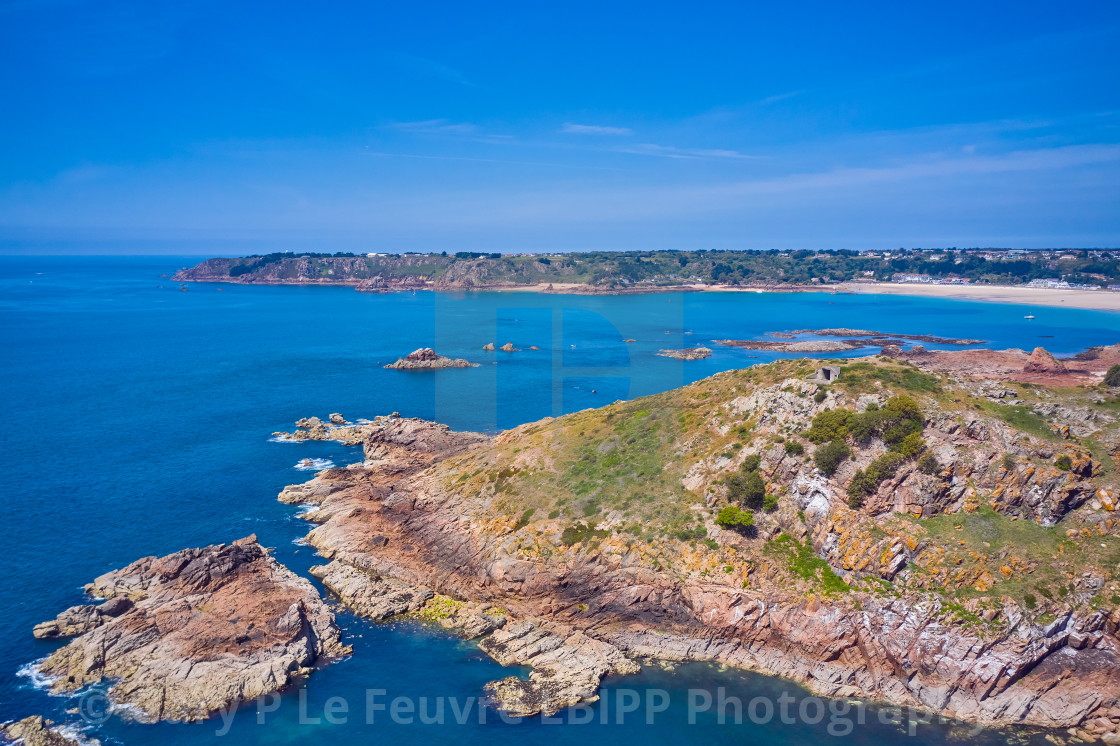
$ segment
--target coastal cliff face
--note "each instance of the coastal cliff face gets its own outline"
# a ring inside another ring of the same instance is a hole
[[[332,615],[310,582],[281,567],[251,536],[233,543],[185,550],[161,558],[147,557],[98,578],[85,589],[90,594],[107,600],[103,604],[74,607],[35,628],[37,638],[75,637],[36,667],[49,679],[55,692],[73,691],[103,680],[115,681],[108,694],[116,705],[131,705],[142,720],[202,720],[234,702],[251,699],[281,689],[309,670],[319,659],[348,654]]]
[[[180,270],[173,278],[177,281],[222,282],[273,284],[337,284],[354,286],[359,291],[377,293],[430,289],[435,290],[464,290],[546,283],[584,282],[590,278],[569,259],[544,264],[534,258],[502,259],[452,257],[436,254],[402,254],[389,256],[320,257],[291,255],[237,259],[217,258],[207,260],[193,267]]]
[[[958,372],[951,377],[882,357],[841,365],[841,378],[829,385],[806,380],[819,361],[785,361],[721,374],[676,391],[529,424],[489,438],[417,420],[383,418],[366,433],[364,466],[323,471],[309,483],[284,490],[281,500],[312,505],[310,542],[331,562],[316,573],[346,604],[376,619],[414,612],[482,636],[480,646],[500,661],[534,666],[528,683],[496,682],[488,690],[504,706],[517,713],[544,712],[591,697],[603,675],[634,670],[633,658],[715,661],[790,677],[823,694],[884,700],[987,724],[1015,723],[1066,728],[1082,738],[1120,739],[1120,521],[1116,516],[1117,401],[1108,391],[1015,385],[1013,397]],[[857,424],[903,409],[914,432],[903,449],[890,431],[859,435]],[[808,437],[837,419],[841,411],[857,434],[839,430],[820,443]],[[750,524],[725,519],[730,508],[750,510]],[[757,479],[766,493],[745,497],[740,485]],[[824,448],[848,450],[839,463],[825,463]],[[878,480],[860,492],[853,485],[873,472]],[[559,650],[552,659],[540,659],[541,649]]]

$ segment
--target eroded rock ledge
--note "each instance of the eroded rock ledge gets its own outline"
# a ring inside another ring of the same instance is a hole
[[[294,574],[270,557],[253,535],[232,543],[185,550],[160,558],[147,557],[98,578],[85,589],[90,594],[108,600],[101,604],[73,607],[54,620],[35,626],[36,637],[76,637],[36,667],[51,679],[54,692],[72,691],[106,679],[117,681],[108,692],[114,703],[134,706],[145,720],[195,721],[204,719],[235,701],[252,699],[285,687],[321,659],[348,654],[331,612],[310,582]]]

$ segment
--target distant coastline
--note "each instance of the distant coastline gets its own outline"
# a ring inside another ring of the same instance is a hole
[[[954,300],[1086,309],[1091,310],[1120,311],[1120,292],[991,285],[957,285],[886,283],[844,283],[833,285],[783,285],[749,286],[714,284],[710,285],[700,284],[611,288],[578,283],[497,284],[472,287],[445,286],[434,283],[426,285],[412,285],[383,292],[425,291],[444,292],[513,292],[594,295],[626,295],[685,292],[781,293],[826,292],[841,294],[876,294],[942,298]],[[243,280],[239,278],[183,278],[177,275],[175,279],[182,282],[213,282],[259,285],[332,286],[357,287],[361,281],[350,279],[329,280],[305,279]]]
[[[1120,260],[1111,251],[1081,251],[1077,254],[1022,257],[1021,253],[965,252],[935,258],[916,251],[887,255],[875,253],[823,252],[806,256],[760,252],[601,252],[550,256],[485,254],[317,255],[271,254],[240,258],[213,258],[174,273],[174,281],[280,285],[340,285],[371,293],[427,290],[445,292],[501,291],[591,295],[615,295],[684,292],[819,292],[905,295],[990,302],[1120,311],[1120,293],[1105,287],[1120,287]]]

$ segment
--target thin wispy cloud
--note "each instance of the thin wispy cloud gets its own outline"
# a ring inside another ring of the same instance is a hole
[[[745,154],[734,150],[722,149],[679,148],[671,146],[666,146],[644,143],[621,149],[620,152],[633,154],[676,159],[741,159],[748,160],[764,158],[764,156]]]
[[[801,94],[801,90],[796,90],[771,96],[759,100],[759,104],[766,105],[792,98]]]
[[[1016,174],[1045,174],[1044,181],[1051,181],[1068,169],[1106,166],[1120,162],[1120,145],[1083,145],[1014,152],[996,156],[919,157],[882,167],[844,168],[755,179],[703,184],[610,187],[558,194],[554,192],[527,193],[488,212],[480,212],[474,217],[488,221],[570,219],[623,221],[686,218],[700,215],[731,214],[751,206],[805,204],[804,199],[845,199],[858,192],[857,204],[868,204],[868,194],[887,199],[892,192],[914,184],[929,184],[933,179],[952,184],[955,178],[974,179]]]
[[[408,122],[398,122],[387,125],[392,129],[411,133],[465,135],[475,133],[478,128],[473,124],[465,122],[452,122],[446,119],[432,119]]]
[[[628,136],[634,134],[632,129],[624,127],[605,126],[597,125],[589,125],[573,123],[565,123],[559,132],[570,134],[604,135],[617,136]]]

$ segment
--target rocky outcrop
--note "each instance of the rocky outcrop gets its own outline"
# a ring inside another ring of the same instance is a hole
[[[249,700],[284,687],[322,659],[348,654],[332,615],[311,584],[280,565],[251,536],[231,544],[184,550],[164,557],[148,557],[100,577],[87,587],[87,592],[116,604],[109,614],[105,604],[80,611],[68,610],[47,627],[40,625],[35,629],[56,636],[77,632],[76,638],[36,666],[50,680],[53,692],[73,691],[103,680],[115,681],[108,694],[115,703],[132,705],[144,720],[199,721],[235,701]]]
[[[719,339],[714,340],[717,344],[744,349],[786,352],[848,352],[864,345],[848,341],[818,340],[795,341],[797,342],[762,340],[741,340]]]
[[[370,293],[385,293],[426,289],[428,284],[423,277],[410,275],[398,276],[387,276],[382,273],[370,278],[358,281],[355,287],[355,291]]]
[[[50,639],[75,637],[102,625],[109,619],[118,617],[132,607],[132,602],[127,598],[120,597],[110,599],[99,605],[81,605],[72,607],[66,610],[53,620],[35,625],[32,635],[38,639]]]
[[[434,595],[430,589],[424,588],[416,589],[403,583],[360,570],[349,565],[336,561],[324,566],[311,567],[311,574],[321,580],[326,588],[336,595],[348,607],[360,615],[378,621],[420,610]]]
[[[514,347],[511,342],[506,342],[508,343],[503,344],[499,349],[504,352],[512,352],[519,351],[519,349]]]
[[[482,349],[485,351],[491,351],[491,352],[495,350],[495,346],[493,342],[491,342],[484,345]]]
[[[452,359],[438,354],[431,348],[420,348],[391,364],[385,365],[386,369],[403,370],[429,370],[451,368],[461,368],[478,367],[478,363],[472,363],[464,359]]]
[[[514,716],[550,715],[581,702],[595,701],[602,677],[611,674],[631,674],[640,671],[639,665],[625,656],[617,647],[562,625],[545,623],[535,619],[528,619],[495,632],[481,641],[479,647],[502,665],[528,665],[533,669],[526,681],[513,676],[488,684],[486,689],[502,709]]]
[[[1063,374],[1068,372],[1066,366],[1059,361],[1050,353],[1040,346],[1034,349],[1023,368],[1023,372],[1030,373],[1053,374]]]
[[[298,441],[315,440],[322,441],[331,440],[339,442],[345,445],[358,445],[364,441],[366,430],[365,426],[349,424],[339,413],[332,413],[329,418],[329,422],[325,423],[318,417],[314,416],[297,420],[295,424],[297,429],[291,432],[273,432],[272,437],[287,441]]]
[[[39,716],[31,716],[21,720],[5,724],[0,726],[0,737],[11,743],[26,746],[100,746],[100,741],[84,739],[80,740],[66,735],[64,729],[56,727],[54,723]]]
[[[818,336],[828,336],[846,338],[860,338],[864,337],[875,338],[895,337],[901,339],[937,344],[963,346],[982,344],[987,340],[960,338],[948,338],[922,334],[906,334],[846,328],[827,328],[825,329],[801,329],[788,332],[773,332],[772,336],[791,338],[803,334],[810,334]]]
[[[688,348],[680,350],[675,350],[663,349],[658,352],[657,355],[685,361],[699,360],[707,358],[711,356],[712,350],[709,348],[701,346],[702,347]]]
[[[1027,369],[1033,355],[1019,349],[993,350],[918,351],[917,347],[907,351],[900,351],[891,356],[915,362],[927,371],[976,380],[999,380],[1067,387],[1099,384],[1110,367],[1120,363],[1120,344],[1095,347],[1074,357],[1057,361],[1043,349],[1036,361],[1042,372]]]
[[[785,352],[844,352],[871,347],[885,348],[888,354],[896,355],[901,352],[901,346],[905,340],[948,345],[964,346],[982,344],[985,340],[948,338],[919,334],[898,334],[847,328],[829,328],[825,329],[801,329],[788,332],[772,332],[770,336],[785,340],[792,340],[798,336],[807,334],[819,337],[833,337],[838,339],[812,339],[796,341],[754,340],[715,340],[718,344],[746,349]],[[924,347],[915,348],[924,352]]]

